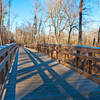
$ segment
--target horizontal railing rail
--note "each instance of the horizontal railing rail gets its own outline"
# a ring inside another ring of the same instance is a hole
[[[0,98],[1,98],[5,87],[7,78],[12,65],[13,58],[16,50],[17,48],[16,44],[12,43],[13,44],[8,44],[1,46],[0,47]]]
[[[93,47],[85,46],[77,45],[73,46],[75,45],[71,45],[55,44],[50,44],[44,43],[46,44],[38,44],[32,45],[28,45],[28,47],[36,49],[40,52],[44,53],[52,57],[53,58],[57,59],[58,61],[64,64],[68,63],[69,64],[73,65],[75,68],[80,69],[88,73],[94,75],[92,76],[100,77],[100,47]]]
[[[0,46],[0,57],[6,52],[10,49],[8,48],[11,48],[13,45],[14,47],[14,44],[10,44],[8,45]]]

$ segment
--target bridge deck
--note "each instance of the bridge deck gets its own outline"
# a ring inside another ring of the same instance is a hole
[[[46,56],[33,50],[24,49],[20,47],[16,54],[15,60],[12,71],[11,72],[8,80],[8,84],[6,88],[5,96],[4,100],[88,100],[99,100],[100,94],[100,85],[99,85],[88,79],[82,76],[78,73],[58,63]]]

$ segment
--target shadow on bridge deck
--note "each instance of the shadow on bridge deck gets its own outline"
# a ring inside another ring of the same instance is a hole
[[[88,79],[87,79],[74,71],[58,63],[46,56],[33,50],[26,49],[20,48],[18,52],[17,51],[14,64],[9,78],[7,87],[4,100],[99,100],[100,94],[100,85],[97,84]],[[19,51],[19,55],[18,53]]]

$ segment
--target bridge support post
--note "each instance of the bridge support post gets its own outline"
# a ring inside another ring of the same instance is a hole
[[[51,56],[53,59],[53,56],[54,46],[51,46]]]
[[[66,54],[64,54],[64,63],[66,63]]]
[[[66,63],[66,56],[67,56],[66,52],[66,48],[67,47],[63,46],[64,53],[64,57],[63,62]]]
[[[87,71],[90,75],[92,71],[92,60],[90,59],[88,59],[88,66]],[[91,57],[92,55],[91,51],[90,53],[89,51],[88,56]]]
[[[49,55],[49,49],[47,45],[47,55]]]
[[[9,58],[8,61],[6,63],[5,67],[3,68],[4,70],[4,76],[5,76],[8,69],[9,63]],[[9,54],[9,50],[5,53],[4,57],[5,57]]]
[[[1,84],[3,84],[4,76],[4,68],[0,73],[0,92],[1,90]],[[0,62],[4,59],[4,55],[0,57]]]
[[[58,59],[58,46],[56,46],[56,59]]]
[[[79,68],[80,67],[79,64],[80,66],[79,62],[80,64],[79,57],[76,57],[76,67]],[[78,56],[80,53],[80,51],[77,51]]]

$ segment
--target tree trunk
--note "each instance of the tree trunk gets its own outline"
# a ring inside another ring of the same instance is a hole
[[[57,31],[56,27],[53,28],[55,28],[55,32],[56,44],[58,44],[58,40]]]
[[[8,34],[10,30],[10,10],[11,0],[9,0],[8,11],[9,9],[8,18]]]
[[[11,0],[9,0],[8,9],[8,30],[7,37],[9,37],[10,35],[10,12]],[[11,38],[12,37],[10,37],[10,38]]]
[[[93,42],[93,46],[95,46],[95,38],[94,36]]]
[[[99,27],[98,36],[98,45],[100,42],[100,29]]]
[[[2,45],[2,0],[0,0],[0,45]]]
[[[83,4],[83,0],[80,1],[80,5],[79,10],[80,8],[79,13],[79,31],[78,44],[80,44],[81,46],[82,42],[82,14]]]
[[[70,37],[72,29],[71,27],[70,29],[68,39],[68,44],[70,44]]]
[[[32,42],[36,42],[36,38],[37,30],[37,4],[35,4],[35,7],[34,18],[33,30],[32,35]]]

